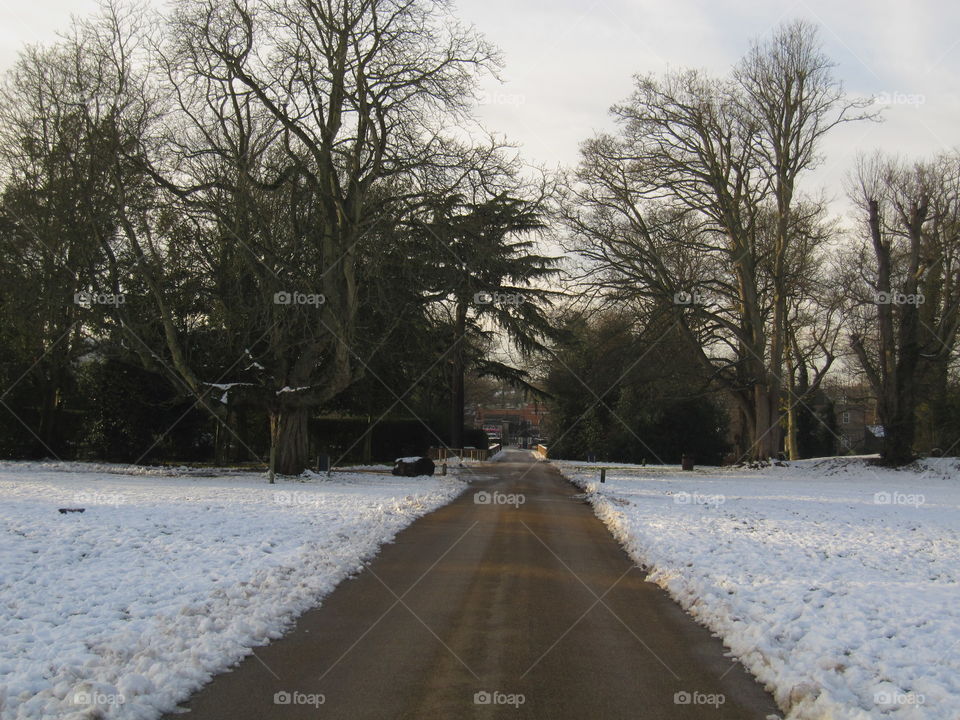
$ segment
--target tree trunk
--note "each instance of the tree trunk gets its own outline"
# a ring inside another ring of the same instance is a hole
[[[810,395],[810,379],[806,363],[801,356],[795,334],[788,331],[787,351],[785,355],[787,394],[787,427],[785,449],[788,459],[793,460],[802,459],[799,447],[799,425],[798,406],[802,405],[806,408],[805,401]]]
[[[886,295],[887,301],[877,303],[880,358],[873,373],[862,343],[855,342],[854,347],[879,396],[878,411],[885,430],[882,457],[886,464],[896,466],[912,461],[917,397],[917,372],[921,357],[918,335],[919,318],[916,303],[907,303],[899,308],[900,320],[898,333],[895,324],[894,306],[891,300],[891,268],[892,264],[890,242],[884,240],[879,205],[875,199],[868,202],[868,224],[877,261],[877,291]],[[919,275],[919,257],[922,237],[921,233],[928,207],[924,200],[913,205],[905,222],[910,242],[904,294],[916,294]]]
[[[275,483],[277,448],[278,440],[279,418],[275,413],[270,412],[269,417],[270,445],[268,471],[268,481],[271,485]]]
[[[782,377],[785,355],[789,354],[786,339],[786,322],[787,312],[785,291],[778,290],[775,297],[773,325],[769,333],[771,338],[770,361],[767,376],[770,408],[768,440],[769,457],[779,455],[783,437],[783,430],[780,422],[783,394],[783,382]],[[782,270],[778,269],[775,282],[782,283]],[[788,398],[788,413],[793,404],[792,398]]]
[[[944,355],[932,361],[929,374],[927,394],[930,400],[931,415],[930,419],[931,429],[929,434],[931,446],[930,450],[937,449],[945,452],[950,446],[952,442],[947,436],[947,429],[950,422],[950,417],[948,396],[949,382],[949,355]]]
[[[456,449],[463,449],[465,393],[464,388],[465,364],[465,355],[464,340],[468,307],[466,302],[461,300],[457,305],[455,325],[455,346],[452,356],[452,362],[450,422],[450,447]]]
[[[798,443],[798,420],[796,406],[792,404],[788,407],[787,414],[787,422],[786,453],[789,460],[796,460],[800,459],[800,453]]]
[[[369,464],[373,462],[373,454],[372,450],[373,446],[373,436],[375,429],[377,423],[368,414],[368,426],[364,437],[363,452],[363,462]]]
[[[796,460],[800,459],[798,440],[798,421],[797,408],[799,395],[796,380],[794,376],[795,371],[791,354],[787,353],[786,363],[787,367],[787,425],[785,451],[789,460]]]
[[[308,411],[304,408],[282,408],[275,414],[271,414],[271,433],[274,441],[271,448],[272,463],[276,473],[287,475],[298,475],[308,468],[309,459]]]
[[[464,387],[464,373],[463,364],[455,359],[454,362],[451,393],[450,438],[450,448],[460,449],[463,447],[464,425],[463,417],[465,400]]]
[[[897,466],[905,465],[913,460],[913,446],[915,427],[914,410],[901,407],[898,412],[894,415],[884,427],[885,431],[883,447],[883,459],[886,464]]]
[[[60,412],[61,408],[59,383],[54,379],[44,381],[41,400],[39,432],[40,445],[38,449],[39,456],[47,456],[51,453],[58,456],[60,443]]]
[[[229,445],[228,432],[221,421],[215,418],[213,423],[214,427],[214,465],[218,467],[225,465]]]
[[[758,383],[754,388],[755,422],[753,444],[753,460],[766,460],[770,458],[772,445],[771,432],[771,426],[772,420],[770,411],[771,407],[769,392],[766,386]]]
[[[731,254],[734,258],[738,292],[741,306],[741,353],[746,359],[747,374],[752,391],[753,432],[750,437],[751,444],[749,454],[754,461],[770,459],[772,443],[777,438],[770,438],[773,431],[771,416],[776,417],[776,412],[771,411],[771,389],[773,385],[764,357],[767,347],[767,341],[757,288],[756,269],[750,245],[731,236]]]

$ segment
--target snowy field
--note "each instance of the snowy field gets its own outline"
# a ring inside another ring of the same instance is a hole
[[[0,463],[0,716],[3,720],[51,718],[155,718],[260,645],[280,636],[301,613],[312,606],[415,519],[453,499],[466,485],[455,477],[403,478],[367,473],[337,473],[269,486],[260,474],[59,463]],[[58,508],[87,508],[83,514],[59,514]]]
[[[862,460],[827,459],[759,469],[709,468],[683,473],[676,467],[642,467],[607,464],[607,483],[599,484],[599,464],[556,462],[564,474],[583,489],[596,512],[639,565],[649,568],[651,580],[664,588],[698,620],[724,639],[731,651],[773,694],[789,720],[959,720],[960,714],[960,474],[956,460],[924,460],[917,469],[898,471],[872,468]]]

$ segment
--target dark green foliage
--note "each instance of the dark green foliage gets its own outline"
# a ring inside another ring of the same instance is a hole
[[[382,419],[370,430],[370,423],[366,418],[346,417],[329,417],[311,419],[310,426],[313,462],[319,454],[329,455],[332,463],[338,464],[369,462],[378,463],[391,462],[398,457],[425,455],[429,447],[437,444],[434,438],[435,428],[429,427],[414,419]],[[370,453],[366,456],[368,444]]]
[[[683,454],[691,455],[700,464],[719,464],[728,448],[726,440],[727,417],[714,398],[705,391],[708,379],[683,347],[682,339],[670,331],[659,331],[654,322],[637,334],[629,317],[610,313],[591,320],[579,316],[567,321],[565,338],[556,349],[556,360],[550,364],[546,387],[551,396],[548,445],[551,458],[585,459],[592,455],[598,459],[625,462],[678,463]]]
[[[213,422],[209,416],[194,407],[194,403],[174,394],[168,381],[135,365],[111,359],[84,362],[78,372],[78,394],[73,403],[71,428],[76,457],[80,458],[125,462],[192,461],[208,460],[212,451]]]

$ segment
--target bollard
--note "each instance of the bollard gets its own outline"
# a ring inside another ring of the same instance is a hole
[[[600,473],[600,481],[601,483],[605,483],[605,478],[606,468],[601,468]]]
[[[693,471],[694,467],[694,458],[683,453],[681,460],[681,467],[683,471]]]
[[[443,462],[441,466],[441,476],[446,476],[447,474],[447,466],[446,462]]]

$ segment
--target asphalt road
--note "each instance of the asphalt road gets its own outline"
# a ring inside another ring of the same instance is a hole
[[[778,715],[771,697],[737,664],[727,658],[721,642],[689,618],[663,591],[648,582],[573,488],[549,464],[533,462],[526,451],[509,451],[502,461],[475,468],[471,486],[459,499],[410,525],[358,575],[342,583],[319,607],[304,614],[288,636],[260,649],[231,671],[218,676],[184,705],[190,714],[168,716],[180,720],[264,720],[270,718],[416,719],[503,718],[561,720],[569,718],[759,720]]]

